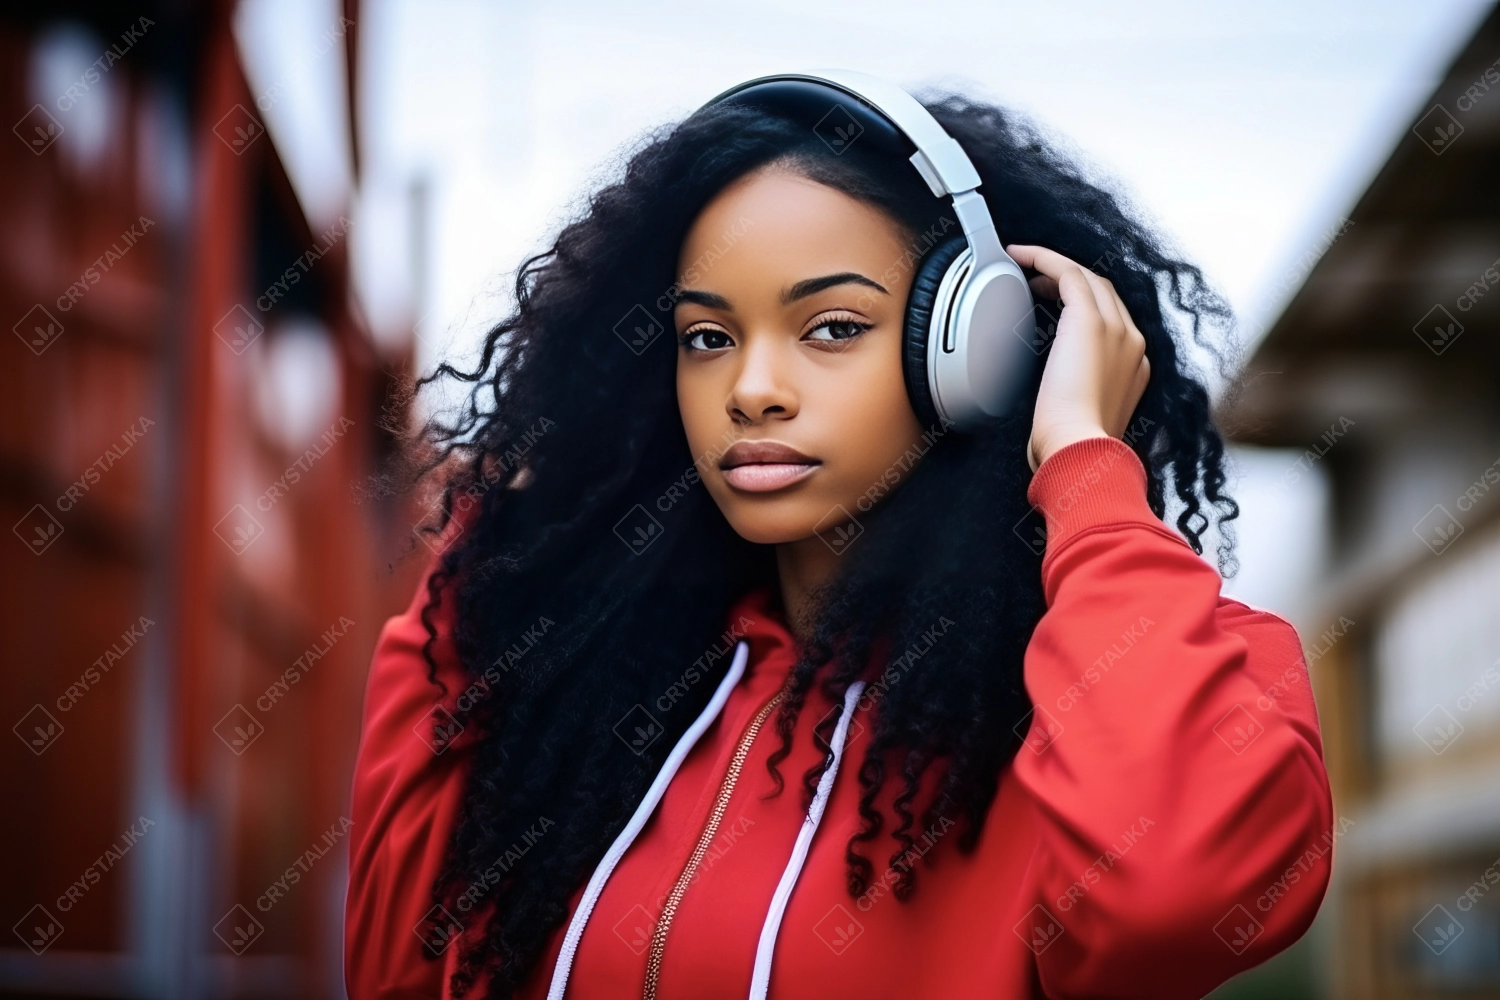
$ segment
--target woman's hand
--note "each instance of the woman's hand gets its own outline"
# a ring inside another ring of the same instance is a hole
[[[1060,300],[1063,307],[1042,377],[1034,415],[1028,455],[1033,472],[1054,452],[1074,441],[1097,436],[1121,437],[1148,381],[1149,364],[1145,357],[1145,341],[1111,282],[1054,251],[1032,245],[1011,245],[1005,249],[1019,265],[1040,272],[1028,282],[1036,296]]]

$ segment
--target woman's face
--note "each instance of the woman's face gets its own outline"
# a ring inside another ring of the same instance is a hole
[[[763,168],[736,181],[706,206],[689,231],[680,254],[674,324],[678,336],[677,393],[687,439],[705,485],[734,529],[747,540],[775,545],[821,537],[839,552],[848,533],[834,531],[868,508],[908,472],[923,431],[906,395],[901,364],[902,323],[911,279],[902,232],[885,213],[829,187],[787,171]]]

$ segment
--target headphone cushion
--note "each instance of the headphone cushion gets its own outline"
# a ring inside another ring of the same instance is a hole
[[[951,265],[968,246],[966,238],[959,236],[933,247],[920,261],[913,278],[904,319],[902,357],[903,373],[910,401],[917,416],[925,427],[939,423],[939,415],[930,389],[927,359],[929,334],[931,330],[934,306],[940,286]]]

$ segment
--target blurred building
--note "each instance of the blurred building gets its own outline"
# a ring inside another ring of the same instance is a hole
[[[1338,813],[1354,822],[1335,847],[1335,882],[1321,919],[1331,943],[1333,992],[1340,998],[1500,997],[1500,14],[1491,14],[1453,64],[1432,99],[1350,213],[1329,237],[1327,249],[1258,348],[1220,417],[1237,443],[1293,449],[1284,477],[1325,476],[1330,487],[1331,549],[1317,604],[1299,617],[1324,730]]]
[[[391,386],[411,371],[411,345],[373,340],[349,290],[350,207],[357,146],[350,104],[358,14],[355,2],[296,5],[318,13],[319,30],[298,42],[345,76],[320,94],[299,78],[251,88],[232,3],[38,4],[0,16],[0,107],[14,128],[0,140],[0,314],[10,332],[0,350],[0,508],[10,532],[0,547],[0,715],[12,732],[0,754],[0,794],[11,819],[0,827],[0,996],[342,997],[340,954],[348,791],[367,664],[379,626],[408,602],[427,551],[411,530],[419,514],[409,501],[360,490],[394,444],[382,421]],[[317,99],[337,123],[314,131],[350,168],[301,170],[287,124]]]

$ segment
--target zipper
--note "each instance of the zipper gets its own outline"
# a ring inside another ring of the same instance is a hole
[[[596,867],[572,916],[554,967],[546,1000],[564,1000],[573,963],[582,936],[605,885],[619,862],[654,813],[672,779],[705,730],[719,717],[730,695],[744,674],[748,658],[749,642],[741,638],[726,675],[720,680],[710,701],[674,746],[623,830],[616,837]]]
[[[752,743],[769,714],[782,700],[786,692],[784,687],[767,701],[752,720],[740,738],[720,786],[713,809],[705,823],[694,849],[675,882],[653,930],[642,996],[644,1000],[655,1000],[668,930],[687,888],[694,878],[719,828]]]

